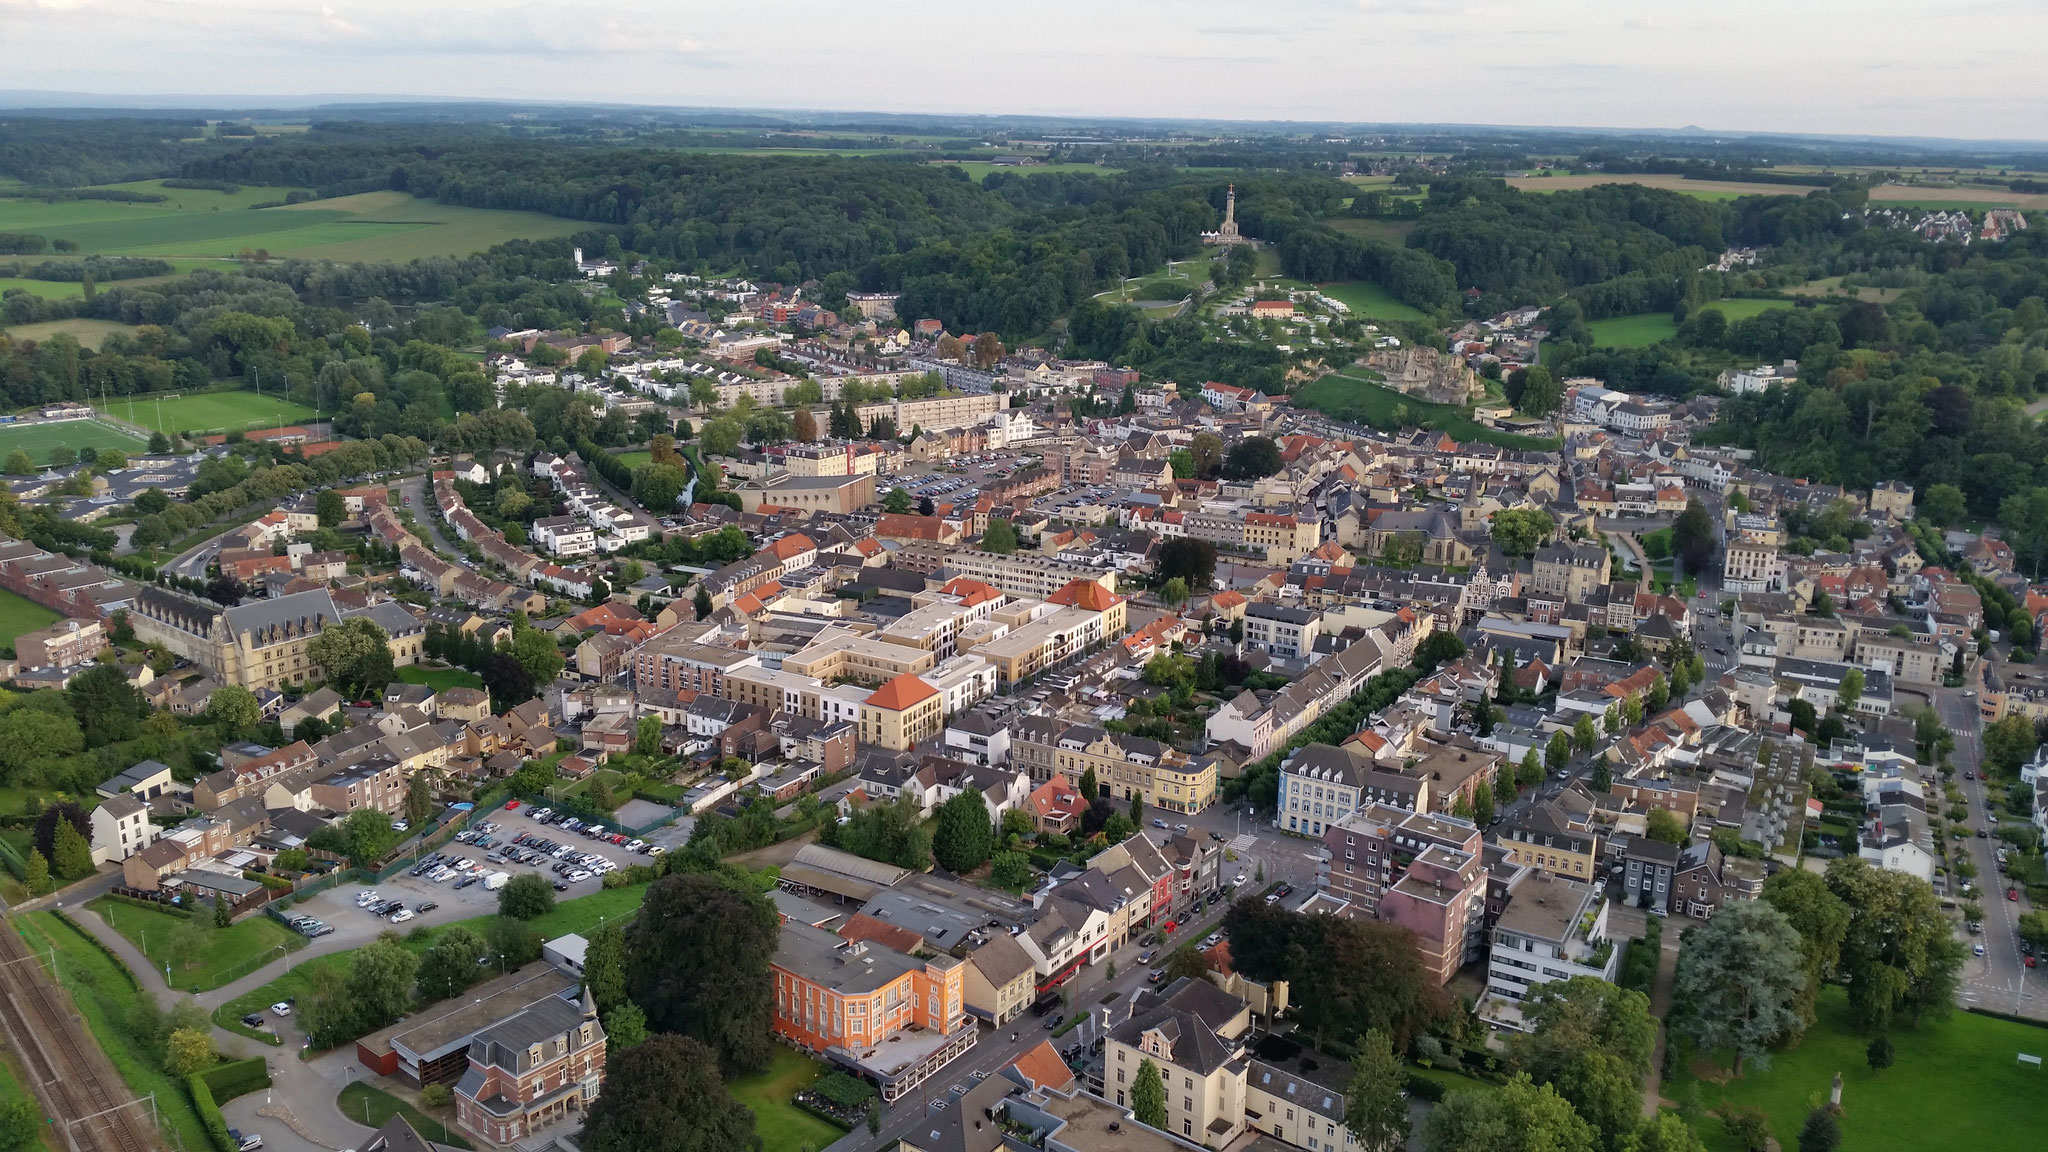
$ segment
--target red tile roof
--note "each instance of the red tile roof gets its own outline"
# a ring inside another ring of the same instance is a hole
[[[905,673],[894,678],[870,695],[864,702],[875,707],[892,711],[903,711],[925,700],[938,695],[938,690],[915,674]]]

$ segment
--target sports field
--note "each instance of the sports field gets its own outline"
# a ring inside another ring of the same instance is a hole
[[[1677,336],[1677,327],[1669,313],[1647,313],[1593,321],[1588,323],[1598,347],[1630,348],[1645,347]],[[1791,301],[1742,298],[1716,301],[1703,305],[1703,310],[1719,311],[1731,322],[1750,318],[1770,310],[1793,307]]]
[[[0,457],[19,449],[26,451],[38,465],[47,463],[50,451],[59,446],[75,451],[89,446],[97,450],[113,449],[131,453],[141,452],[146,446],[144,442],[98,420],[68,420],[16,425],[0,425]]]
[[[60,618],[60,614],[50,610],[13,592],[0,589],[0,643],[11,648],[17,637],[50,625]]]
[[[313,409],[281,397],[246,391],[229,391],[160,398],[149,395],[111,399],[104,408],[110,414],[144,428],[166,432],[193,432],[204,433],[284,426],[319,419],[319,414]]]
[[[163,188],[158,181],[115,186],[169,196],[161,204],[88,200],[49,202],[26,198],[0,199],[0,231],[31,233],[78,243],[80,252],[194,258],[228,258],[259,249],[272,255],[349,260],[407,259],[418,256],[465,255],[512,239],[566,236],[585,224],[540,214],[455,207],[389,190],[273,208],[253,209],[254,204],[283,200],[286,189],[246,187],[235,193]]]
[[[1317,287],[1322,293],[1345,304],[1357,318],[1368,320],[1398,320],[1419,321],[1428,319],[1424,312],[1394,298],[1381,286],[1367,281],[1325,283]]]

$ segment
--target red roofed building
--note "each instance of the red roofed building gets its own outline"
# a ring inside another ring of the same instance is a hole
[[[909,750],[918,743],[938,735],[944,724],[944,698],[937,689],[915,674],[905,673],[892,679],[865,699],[859,709],[861,742],[875,744],[896,751]]]
[[[1027,801],[1039,832],[1066,834],[1077,828],[1088,804],[1075,786],[1062,775],[1055,775],[1031,793]]]

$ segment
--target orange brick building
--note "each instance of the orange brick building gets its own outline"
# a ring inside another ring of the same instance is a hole
[[[894,1100],[975,1044],[977,1025],[965,1012],[965,964],[944,953],[922,960],[891,949],[874,939],[848,940],[811,925],[785,921],[772,967],[774,998],[772,1028],[777,1036],[877,1081],[885,1100]]]

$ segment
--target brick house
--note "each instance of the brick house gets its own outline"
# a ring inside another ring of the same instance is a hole
[[[560,998],[544,999],[482,1030],[470,1042],[467,1070],[454,1089],[458,1124],[465,1132],[493,1146],[505,1146],[526,1140],[538,1131],[584,1110],[601,1089],[606,1059],[606,1037],[587,989],[580,1006]]]

